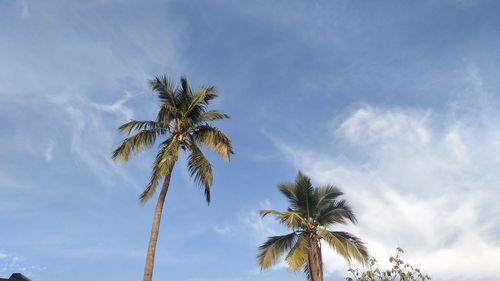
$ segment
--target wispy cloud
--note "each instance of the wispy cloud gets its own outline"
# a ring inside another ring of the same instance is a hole
[[[127,120],[133,117],[133,111],[123,104],[133,96],[127,93],[124,97],[110,104],[101,104],[93,102],[85,98],[64,96],[53,98],[52,101],[63,112],[68,116],[68,123],[66,124],[72,133],[71,142],[71,152],[102,180],[102,182],[109,185],[113,185],[113,179],[120,178],[125,180],[131,182],[128,175],[121,170],[112,160],[110,155],[113,147],[116,129],[112,126],[121,122],[118,120]],[[109,122],[114,119],[117,122]]]
[[[130,108],[124,105],[125,103],[135,96],[130,92],[126,92],[125,96],[124,97],[119,99],[111,104],[106,104],[92,103],[93,106],[98,110],[103,112],[121,115],[123,116],[125,120],[129,120],[132,119],[133,115],[133,110]]]

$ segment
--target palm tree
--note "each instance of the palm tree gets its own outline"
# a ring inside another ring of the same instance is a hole
[[[286,235],[269,237],[266,242],[259,246],[257,260],[262,271],[274,265],[279,257],[287,253],[285,260],[289,268],[296,272],[302,269],[306,274],[309,281],[323,281],[323,268],[320,241],[324,241],[334,249],[341,256],[349,262],[353,259],[365,264],[368,259],[369,255],[363,241],[348,232],[328,230],[328,228],[337,224],[346,224],[348,220],[353,223],[357,222],[354,214],[347,202],[337,198],[344,194],[336,187],[332,185],[313,187],[310,178],[299,172],[294,182],[278,185],[279,191],[288,198],[290,205],[287,211],[260,210],[263,217],[269,214],[275,215],[278,220],[293,232]]]
[[[154,195],[156,188],[163,178],[163,182],[154,213],[152,226],[144,273],[144,281],[151,281],[162,210],[169,186],[173,169],[181,151],[187,152],[187,167],[195,182],[203,187],[207,203],[210,203],[210,189],[213,183],[212,166],[203,153],[200,147],[205,146],[222,156],[227,163],[233,151],[230,140],[225,134],[215,127],[208,125],[210,121],[229,119],[228,115],[215,110],[207,110],[208,103],[217,97],[216,89],[212,86],[193,90],[185,77],[181,77],[181,86],[176,88],[166,76],[159,76],[150,81],[151,90],[156,93],[160,101],[160,107],[155,120],[145,121],[132,120],[120,126],[119,131],[128,135],[114,151],[112,157],[117,161],[127,162],[132,155],[150,148],[161,138],[158,152],[154,161],[150,181],[140,196],[140,200],[143,204]]]

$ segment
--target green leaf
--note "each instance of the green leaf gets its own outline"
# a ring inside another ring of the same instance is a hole
[[[169,139],[163,143],[162,143],[160,151],[157,154],[152,168],[152,172],[151,176],[150,181],[140,196],[140,200],[143,204],[150,199],[154,195],[156,188],[160,181],[167,172],[171,172],[178,158],[179,148],[179,143],[174,139]]]
[[[308,259],[308,251],[310,250],[309,241],[306,234],[301,234],[293,247],[290,251],[285,259],[288,265],[291,270],[296,272],[300,270],[304,266]]]
[[[233,151],[230,139],[226,135],[216,128],[208,125],[202,125],[198,126],[192,136],[195,141],[200,143],[208,147],[223,157],[223,158],[227,163],[230,159],[230,155],[233,154]]]
[[[114,150],[112,154],[112,158],[116,161],[124,162],[128,161],[132,153],[138,153],[144,150],[151,148],[154,144],[158,135],[159,136],[165,132],[163,130],[154,128],[155,129],[144,129],[132,136],[125,138],[119,146]]]
[[[279,257],[289,250],[295,242],[297,238],[297,236],[295,232],[289,234],[281,236],[275,236],[269,237],[265,243],[260,246],[258,251],[257,260],[261,270],[267,269],[274,265]]]
[[[213,183],[212,165],[206,158],[202,152],[195,143],[190,143],[189,146],[190,153],[187,160],[187,164],[190,175],[195,178],[195,182],[204,187],[207,203],[210,203],[210,189]]]

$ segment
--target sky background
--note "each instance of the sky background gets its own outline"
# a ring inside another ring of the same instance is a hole
[[[357,213],[359,224],[336,228],[351,231],[365,240],[371,252],[383,265],[398,246],[406,250],[405,259],[432,275],[434,280],[500,281],[500,112],[500,2],[463,0],[421,1],[129,1],[108,0],[62,1],[0,0],[0,265],[0,278],[21,271],[34,281],[141,280],[154,202],[142,206],[137,199],[148,180],[154,151],[143,153],[125,164],[114,164],[110,153],[123,137],[115,129],[130,118],[153,119],[159,104],[147,87],[147,80],[164,73],[176,81],[184,73],[193,86],[215,85],[221,94],[212,106],[231,115],[232,119],[217,124],[233,139],[235,154],[229,165],[210,154],[216,169],[212,205],[206,206],[202,190],[195,186],[186,171],[184,159],[176,167],[164,211],[156,258],[154,280],[205,281],[266,281],[303,280],[305,276],[288,272],[282,265],[260,274],[255,259],[256,249],[269,235],[286,233],[270,218],[261,221],[257,210],[266,207],[284,209],[287,201],[276,191],[276,184],[293,180],[299,169],[313,178],[314,184],[334,183],[341,188]],[[326,280],[342,280],[348,265],[328,250],[324,253]]]

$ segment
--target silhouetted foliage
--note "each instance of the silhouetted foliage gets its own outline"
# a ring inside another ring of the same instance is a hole
[[[347,271],[352,275],[346,278],[347,281],[422,281],[431,280],[431,277],[421,272],[421,270],[405,262],[401,259],[401,255],[404,251],[400,248],[397,248],[396,256],[391,256],[389,260],[392,265],[392,269],[383,270],[377,267],[377,260],[373,258],[369,258],[369,269],[365,271],[361,271],[358,269],[353,269],[351,268]]]

